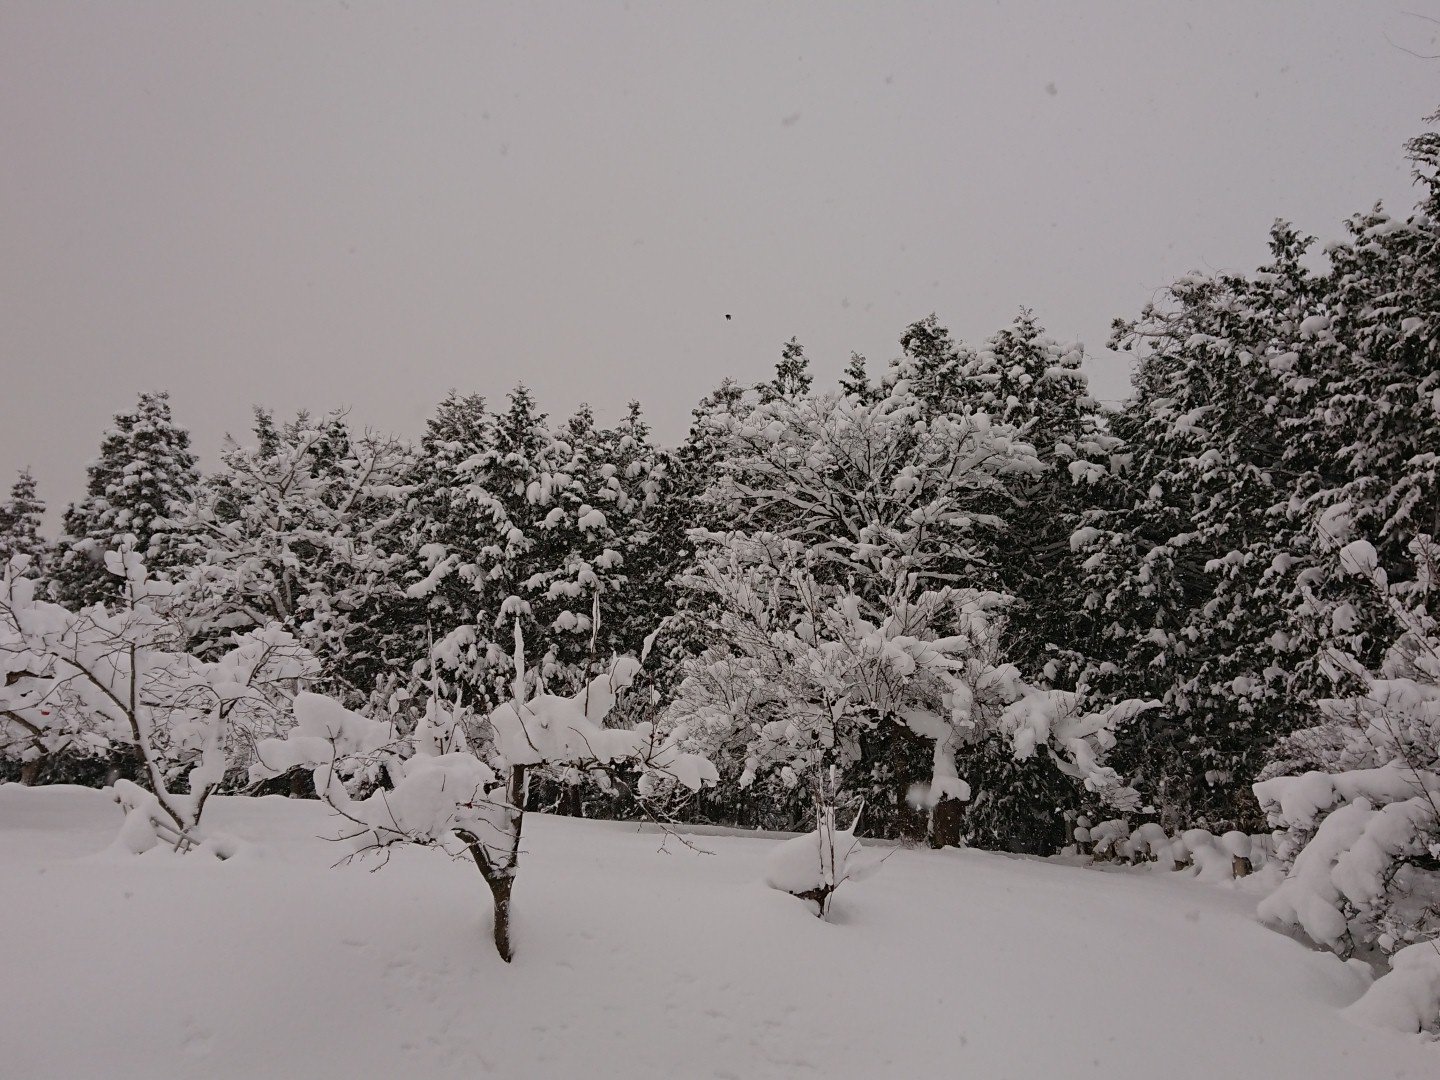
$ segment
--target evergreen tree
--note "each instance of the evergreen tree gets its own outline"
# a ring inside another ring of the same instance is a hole
[[[704,495],[720,478],[729,454],[729,431],[756,407],[760,395],[727,377],[692,410],[692,421],[684,441],[676,452],[664,454],[665,476],[661,494],[650,517],[658,551],[662,551],[665,564],[659,608],[667,618],[647,664],[648,676],[665,696],[677,686],[683,664],[704,650],[714,634],[716,611],[709,597],[683,585],[679,572],[693,564],[695,553],[691,530],[722,528],[721,513]]]
[[[852,351],[849,361],[841,376],[840,390],[843,395],[868,403],[876,399],[877,389],[871,382],[866,367],[866,358],[859,353]]]
[[[968,350],[953,341],[947,329],[939,324],[937,316],[933,313],[908,327],[899,340],[904,354],[893,362],[885,380],[892,383],[899,377],[910,382],[915,395],[937,412],[955,411],[960,405],[953,382]]]
[[[342,412],[317,419],[303,413],[279,428],[267,412],[256,409],[254,446],[243,446],[228,436],[221,453],[220,468],[199,485],[192,503],[178,519],[190,565],[184,583],[194,648],[204,651],[226,641],[234,630],[277,624],[300,640],[321,662],[328,686],[353,701],[363,700],[381,676],[406,660],[408,634],[395,609],[404,605],[402,573],[408,558],[410,448],[387,436],[367,433],[352,436]]]
[[[975,417],[1006,426],[1034,452],[1037,466],[976,506],[1003,526],[964,570],[967,581],[983,583],[1012,597],[1005,649],[1030,679],[1070,691],[1086,690],[1075,664],[1060,662],[1071,644],[1074,614],[1082,599],[1077,583],[1080,559],[1068,541],[1112,483],[1111,460],[1119,441],[1107,432],[1080,368],[1083,354],[1078,345],[1063,346],[1047,336],[1030,311],[1022,310],[1013,323],[975,349],[955,341],[933,314],[909,327],[901,339],[904,354],[886,377],[891,384],[903,379],[924,403],[927,417]],[[1037,851],[1053,851],[1065,837],[1056,808],[1074,808],[1085,795],[1037,758],[1016,759],[1004,739],[986,738],[968,743],[960,752],[960,769],[975,782],[976,796],[965,809],[963,829],[969,841],[982,846]]]
[[[39,499],[35,480],[29,469],[22,469],[12,485],[8,501],[0,505],[0,567],[4,567],[13,557],[22,556],[29,558],[28,577],[44,577],[48,562],[49,546],[41,533],[45,503]]]
[[[773,380],[758,387],[762,400],[769,401],[778,398],[799,398],[809,392],[814,379],[809,370],[809,361],[795,336],[783,345],[781,358],[777,363]]]
[[[1297,723],[1305,705],[1296,695],[1293,619],[1289,598],[1303,553],[1285,509],[1287,500],[1314,483],[1285,432],[1305,409],[1284,378],[1299,328],[1323,301],[1319,284],[1301,262],[1307,241],[1286,226],[1272,233],[1272,260],[1253,274],[1192,275],[1179,281],[1135,323],[1117,324],[1116,344],[1141,352],[1133,399],[1113,426],[1125,443],[1124,497],[1073,540],[1083,553],[1091,655],[1087,677],[1116,694],[1144,693],[1164,701],[1164,708],[1122,735],[1119,759],[1135,770],[1168,826],[1259,827],[1258,810],[1247,792],[1270,744]]]
[[[488,414],[479,398],[447,398],[422,445],[422,474],[426,477],[417,507],[416,551],[419,565],[408,593],[421,602],[432,637],[437,676],[464,689],[468,700],[494,704],[508,698],[514,621],[518,618],[537,656],[532,671],[551,689],[582,686],[587,671],[614,652],[633,651],[644,640],[639,628],[624,612],[628,582],[626,562],[645,538],[645,529],[631,527],[632,519],[650,499],[656,459],[637,409],[617,432],[598,429],[588,408],[552,430],[527,388],[513,390],[505,414]]]
[[[170,575],[186,559],[169,523],[172,512],[189,499],[198,477],[188,432],[173,423],[168,395],[163,392],[141,393],[134,411],[118,414],[102,441],[99,459],[89,466],[86,496],[66,509],[51,584],[60,602],[74,609],[101,601],[114,601],[120,596],[123,582],[105,568],[104,553],[128,545],[143,555],[147,566],[158,578]]]

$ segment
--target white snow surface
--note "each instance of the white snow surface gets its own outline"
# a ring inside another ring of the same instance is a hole
[[[503,965],[488,940],[489,896],[473,866],[431,850],[395,849],[383,870],[361,863],[331,868],[344,851],[318,837],[334,832],[329,810],[310,800],[214,798],[214,825],[240,840],[239,853],[225,861],[153,851],[137,857],[112,849],[122,811],[99,790],[2,786],[0,797],[0,1075],[19,1077],[309,1077],[705,1078],[1094,1077],[1112,1080],[1271,1076],[1312,1080],[1440,1076],[1440,1045],[1359,1024],[1343,1012],[1366,988],[1363,972],[1257,924],[1251,879],[1221,886],[1153,868],[1100,869],[980,852],[891,849],[882,871],[839,890],[827,922],[762,881],[774,840],[714,834],[694,838],[709,855],[636,825],[529,816],[515,900],[516,962]]]

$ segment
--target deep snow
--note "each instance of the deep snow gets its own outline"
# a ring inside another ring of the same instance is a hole
[[[502,965],[488,940],[488,894],[473,866],[427,850],[397,850],[383,870],[362,864],[330,868],[344,850],[317,838],[332,826],[321,804],[280,799],[215,799],[213,825],[252,842],[228,862],[156,852],[139,857],[106,850],[120,826],[120,810],[97,790],[0,785],[0,1074],[9,1077],[478,1077],[778,1077],[1177,1078],[1254,1077],[1367,1079],[1440,1076],[1440,1045],[1356,1026],[1337,1013],[1365,987],[1357,971],[1256,923],[1254,893],[1162,872],[1115,872],[980,852],[894,849],[879,872],[840,888],[828,924],[762,882],[771,840],[709,835],[694,838],[709,855],[631,825],[529,816],[516,901],[516,963]]]

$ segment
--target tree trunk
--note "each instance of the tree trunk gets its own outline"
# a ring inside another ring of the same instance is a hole
[[[503,864],[497,866],[492,860],[491,854],[476,835],[467,831],[457,830],[457,834],[466,844],[482,876],[492,893],[493,909],[493,934],[495,947],[502,960],[509,964],[513,959],[513,951],[510,938],[510,916],[511,896],[518,867],[524,804],[526,792],[526,766],[513,766],[507,784],[507,796],[511,803],[509,811],[509,848]]]
[[[20,783],[25,786],[33,786],[38,782],[45,763],[43,759],[33,759],[22,764],[20,774]]]
[[[935,805],[932,811],[930,829],[930,843],[933,848],[956,847],[961,845],[961,831],[964,805],[959,799],[945,798]]]
[[[512,960],[513,954],[510,938],[510,915],[511,897],[514,881],[513,876],[500,876],[487,881],[492,893],[494,917],[494,942],[498,953],[503,961],[509,964]]]

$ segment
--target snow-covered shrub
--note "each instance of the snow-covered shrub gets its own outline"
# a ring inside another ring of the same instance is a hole
[[[1154,862],[1161,870],[1192,871],[1200,880],[1221,881],[1246,876],[1265,862],[1268,837],[1253,837],[1234,829],[1218,837],[1204,829],[1190,829],[1171,835],[1157,822],[1145,822],[1132,829],[1125,819],[1112,819],[1084,829],[1085,842],[1092,845],[1094,858],[1098,861],[1127,860],[1135,864]]]
[[[436,724],[437,711],[427,712],[428,723],[402,735],[393,724],[363,716],[319,695],[301,695],[295,702],[296,725],[286,738],[262,742],[251,776],[259,780],[304,764],[312,767],[316,791],[345,821],[343,838],[355,853],[384,850],[400,842],[428,846],[473,859],[492,895],[494,945],[507,963],[513,956],[509,927],[511,895],[518,870],[529,771],[538,767],[600,768],[627,760],[642,769],[642,791],[666,780],[696,790],[717,778],[710,762],[678,747],[683,731],[662,739],[648,722],[624,729],[604,726],[621,693],[630,686],[641,665],[634,657],[618,657],[572,697],[528,690],[523,636],[516,622],[512,698],[489,712],[488,725],[494,756],[489,762],[472,751],[453,725]],[[382,767],[394,785],[357,799],[346,781],[367,768]]]
[[[1364,996],[1344,1011],[1351,1017],[1374,1026],[1403,1032],[1440,1031],[1440,944],[1433,939],[1405,946],[1390,958],[1391,970],[1368,989]]]
[[[278,734],[289,726],[290,699],[302,683],[318,674],[315,661],[288,633],[271,626],[233,637],[229,648],[213,660],[201,660],[182,651],[183,630],[171,606],[173,586],[150,578],[138,553],[123,549],[105,553],[109,569],[123,581],[123,598],[113,611],[100,603],[77,612],[36,597],[36,582],[12,571],[0,590],[0,752],[31,759],[75,749],[97,753],[125,749],[138,759],[146,787],[118,779],[113,790],[129,816],[121,839],[133,850],[142,851],[160,841],[182,849],[200,843],[202,809],[232,767],[245,761],[255,741]]]
[[[1392,584],[1377,563],[1373,546],[1353,539],[1339,551],[1339,564],[1345,573],[1366,579],[1389,604],[1403,631],[1376,672],[1366,672],[1356,659],[1333,649],[1327,659],[1337,680],[1361,686],[1357,693],[1321,702],[1322,724],[1291,739],[1304,742],[1326,768],[1256,782],[1255,794],[1279,833],[1278,856],[1291,864],[1285,881],[1260,905],[1263,917],[1300,927],[1308,936],[1346,956],[1355,951],[1395,953],[1410,944],[1440,940],[1440,632],[1424,606],[1436,580],[1436,544],[1422,535],[1410,545],[1418,567],[1415,581]],[[1370,993],[1393,999],[1399,970],[1381,979]],[[1418,967],[1407,967],[1402,983],[1421,986]]]
[[[771,888],[791,894],[808,904],[817,916],[823,918],[828,911],[832,895],[844,882],[862,875],[874,867],[861,861],[862,844],[854,832],[861,816],[857,812],[848,830],[838,830],[836,822],[836,811],[834,805],[824,805],[819,808],[817,829],[778,843],[767,857],[765,879]]]
[[[1132,860],[1145,860],[1154,861],[1168,868],[1173,868],[1172,846],[1171,839],[1157,822],[1148,822],[1141,825],[1133,830],[1128,839],[1128,847]]]
[[[1129,836],[1130,828],[1123,819],[1109,819],[1098,823],[1087,830],[1087,838],[1091,846],[1091,852],[1096,860],[1103,861],[1128,858],[1130,854]]]

